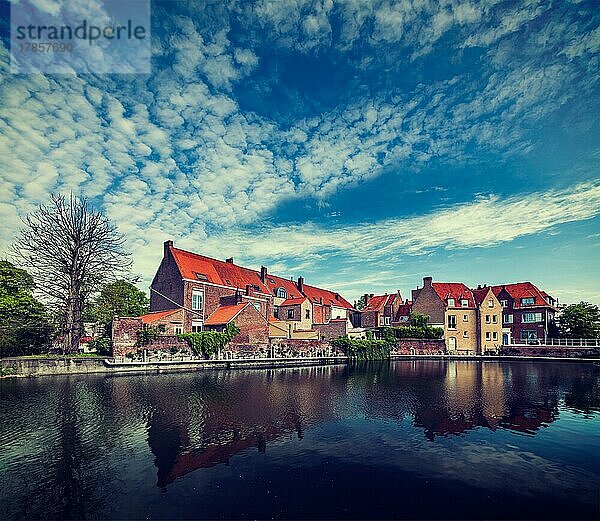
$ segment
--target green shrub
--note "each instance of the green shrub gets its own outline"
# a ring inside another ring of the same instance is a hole
[[[111,352],[111,342],[110,338],[106,337],[102,337],[91,340],[88,344],[88,348],[91,350],[96,350],[98,354],[103,355],[109,355]]]
[[[149,345],[150,343],[158,338],[159,334],[158,328],[151,326],[145,326],[142,330],[137,332],[137,336],[136,345],[137,347],[141,347]]]
[[[362,339],[353,339],[346,337],[331,340],[333,347],[341,349],[348,357],[358,360],[379,360],[389,358],[390,350],[393,343],[386,340],[376,340],[372,338]]]
[[[234,323],[229,323],[223,332],[211,331],[204,331],[200,332],[179,334],[177,337],[187,342],[190,347],[196,354],[210,359],[221,349],[237,335],[240,331]]]

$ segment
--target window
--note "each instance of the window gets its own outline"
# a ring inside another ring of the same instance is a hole
[[[203,330],[203,322],[198,320],[192,320],[191,326],[191,330],[193,333],[200,332]]]
[[[207,281],[208,279],[208,277],[204,274],[196,272],[194,272],[197,279],[199,280],[203,280]]]
[[[511,314],[505,314],[503,317],[503,322],[507,324],[512,324],[513,322],[513,315]]]
[[[454,307],[455,305],[455,299],[449,297],[447,301],[448,307]]]
[[[273,314],[274,318],[278,318],[279,316],[279,309],[278,307],[274,307],[273,310]]]
[[[485,338],[486,336],[486,341],[490,341],[491,339],[491,334],[490,332],[486,332]]]
[[[468,338],[469,336],[468,332],[466,331],[464,331],[463,334],[463,338]]]
[[[525,323],[532,323],[541,321],[541,313],[524,313],[522,316],[522,322]]]
[[[305,311],[305,317],[306,319],[310,319],[310,310],[308,307]]]
[[[468,300],[466,299],[461,299],[461,306],[464,307],[468,307]]]
[[[521,298],[521,305],[525,305],[523,306],[530,305],[534,305],[535,303],[535,297],[527,297],[525,298]]]
[[[491,322],[491,316],[486,314],[485,319],[486,324],[490,324]]]
[[[492,334],[494,342],[495,341],[499,340],[498,339],[498,332],[494,331]]]
[[[456,329],[456,315],[448,315],[448,329]]]
[[[520,335],[521,340],[533,340],[537,339],[537,331],[533,330],[521,330]]]
[[[183,326],[181,325],[174,325],[174,331],[175,335],[182,334],[183,332]]]
[[[260,312],[262,311],[261,304],[260,302],[253,301],[253,305],[258,312]]]
[[[508,307],[508,301],[504,299],[499,301],[501,302],[500,303],[503,308]]]
[[[497,315],[493,315],[492,318],[492,323],[497,324],[498,322],[498,317]]]
[[[463,322],[468,322],[468,316],[469,315],[465,314],[463,316]]]
[[[279,298],[287,298],[287,294],[286,290],[282,287],[280,287],[276,289],[276,296]]]
[[[192,310],[202,310],[203,308],[203,292],[202,290],[194,289],[192,292]]]
[[[292,309],[288,309],[287,316],[288,319],[293,319],[294,317],[294,310]]]
[[[390,325],[390,317],[386,316],[385,318],[384,316],[384,325]]]
[[[488,301],[488,307],[493,308],[494,306],[494,300],[490,298]]]
[[[164,324],[159,324],[158,327],[158,332],[161,333],[165,333],[166,331],[166,325]]]

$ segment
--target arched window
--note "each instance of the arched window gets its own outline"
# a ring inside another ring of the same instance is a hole
[[[279,298],[287,298],[287,294],[286,290],[282,287],[280,287],[276,289],[276,296]]]

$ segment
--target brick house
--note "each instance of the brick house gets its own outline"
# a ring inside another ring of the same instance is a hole
[[[481,354],[486,352],[495,351],[500,347],[501,329],[501,310],[499,302],[490,288],[474,290],[469,289],[464,283],[445,283],[433,282],[431,277],[423,277],[423,288],[418,288],[412,291],[412,312],[429,316],[429,325],[443,327],[448,352],[452,354]]]
[[[270,274],[265,266],[258,271],[235,265],[232,258],[222,261],[176,248],[171,241],[165,241],[163,257],[150,287],[150,305],[152,313],[181,309],[182,316],[181,323],[183,332],[200,331],[206,329],[220,329],[226,326],[225,318],[235,322],[241,331],[235,341],[244,342],[267,342],[271,330],[274,337],[283,337],[283,329],[304,331],[311,331],[307,338],[318,337],[318,333],[312,329],[312,324],[328,324],[332,318],[348,318],[353,310],[352,305],[337,293],[305,284],[303,278],[299,277],[297,282]]]
[[[528,343],[537,341],[551,336],[557,311],[557,301],[546,293],[541,291],[531,282],[522,282],[518,283],[490,286],[501,305],[502,309],[502,343],[506,345],[512,343]]]
[[[395,293],[382,295],[366,294],[363,297],[366,306],[359,312],[359,326],[365,328],[373,328],[383,326],[391,326],[395,320],[400,308],[404,303],[399,290]]]

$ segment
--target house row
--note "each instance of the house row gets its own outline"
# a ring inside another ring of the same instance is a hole
[[[166,335],[207,330],[223,331],[233,321],[240,330],[235,342],[241,344],[266,344],[272,339],[328,340],[342,336],[363,336],[364,332],[380,327],[410,325],[412,314],[426,315],[430,325],[443,328],[448,352],[456,354],[478,354],[497,352],[501,345],[522,342],[529,342],[548,337],[557,311],[557,302],[530,282],[471,288],[462,283],[433,282],[432,277],[424,277],[422,286],[412,290],[411,299],[403,299],[400,292],[382,295],[366,294],[362,297],[363,308],[359,310],[337,292],[307,284],[302,276],[294,280],[271,274],[266,266],[257,271],[237,265],[232,257],[223,261],[177,248],[169,240],[164,243],[163,257],[150,288],[151,313],[141,317],[143,324],[153,326]]]
[[[141,317],[144,324],[153,326],[166,335],[207,330],[223,331],[231,321],[241,330],[236,339],[237,343],[258,344],[265,343],[274,338],[309,339],[329,339],[350,334],[354,328],[350,320],[354,309],[353,305],[336,292],[307,284],[301,276],[296,281],[271,274],[264,265],[259,271],[236,265],[232,257],[222,261],[174,247],[173,241],[165,241],[163,257],[150,288],[151,313]]]
[[[452,354],[477,354],[494,353],[503,345],[518,343],[530,343],[552,336],[558,303],[555,299],[529,282],[490,286],[482,285],[472,289],[461,283],[434,282],[432,277],[423,277],[423,286],[412,291],[411,300],[403,300],[399,292],[382,295],[365,294],[362,298],[364,307],[356,313],[355,323],[365,328],[388,326],[396,327],[410,324],[411,313],[427,316],[429,325],[443,328],[447,351]]]

